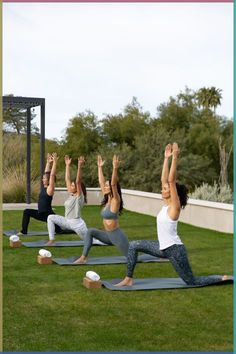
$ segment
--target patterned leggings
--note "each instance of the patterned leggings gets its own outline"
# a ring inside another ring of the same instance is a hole
[[[127,257],[128,253],[129,246],[129,242],[127,237],[122,231],[120,228],[118,228],[112,231],[104,231],[93,228],[89,228],[87,232],[84,242],[84,245],[83,254],[86,258],[93,243],[93,238],[95,238],[100,241],[104,243],[109,245],[113,245],[117,246],[122,253],[123,254]]]
[[[186,284],[191,285],[202,285],[213,284],[218,280],[222,280],[222,276],[207,277],[207,276],[196,277],[194,276],[190,265],[188,259],[187,252],[184,245],[179,245],[175,244],[163,250],[159,250],[159,241],[153,241],[139,240],[130,242],[129,250],[127,260],[127,276],[132,278],[135,266],[137,262],[138,252],[143,252],[157,257],[164,258],[168,258],[180,278],[182,278]]]

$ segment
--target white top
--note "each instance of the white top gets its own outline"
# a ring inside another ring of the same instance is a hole
[[[172,220],[169,216],[167,212],[169,206],[163,206],[161,210],[157,216],[157,230],[158,238],[160,246],[160,250],[163,250],[175,244],[183,244],[180,238],[177,233],[177,226],[178,220]]]
[[[70,195],[68,199],[66,200],[64,204],[65,208],[65,217],[69,219],[81,218],[81,209],[84,205],[84,196],[82,193],[80,196],[74,195]]]

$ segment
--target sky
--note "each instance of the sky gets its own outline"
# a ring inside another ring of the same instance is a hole
[[[187,87],[194,90],[204,87],[214,86],[222,90],[222,103],[216,112],[229,118],[233,118],[233,3],[3,3],[3,94],[14,94],[15,96],[42,97],[46,99],[46,138],[60,140],[63,136],[71,118],[78,113],[90,110],[101,120],[107,114],[121,114],[126,105],[132,101],[132,97],[136,96],[144,111],[149,111],[152,117],[156,117],[158,105],[167,102],[170,96],[174,97]],[[40,128],[38,113],[35,121]]]

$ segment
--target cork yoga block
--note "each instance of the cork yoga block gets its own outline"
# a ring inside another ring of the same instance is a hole
[[[52,257],[43,257],[39,255],[38,254],[37,259],[38,263],[42,265],[48,264],[52,264]]]
[[[86,288],[91,289],[98,289],[102,287],[102,283],[99,279],[99,281],[94,281],[86,277],[84,277],[83,280],[83,284]]]
[[[18,241],[14,241],[14,242],[10,240],[10,247],[17,248],[21,247],[22,244],[20,240]]]

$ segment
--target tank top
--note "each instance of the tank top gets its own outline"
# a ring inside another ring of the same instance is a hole
[[[113,213],[110,209],[110,205],[106,205],[108,206],[104,206],[106,207],[102,209],[101,214],[102,218],[104,219],[113,220],[117,220],[119,216],[119,211],[115,213]]]
[[[80,196],[74,195],[69,196],[69,197],[65,202],[64,204],[65,208],[65,217],[69,219],[76,219],[81,217],[81,209],[84,205],[84,196],[82,193]]]
[[[177,233],[177,228],[178,220],[172,220],[169,216],[167,212],[169,206],[163,206],[161,210],[157,216],[157,230],[158,238],[160,246],[160,250],[163,250],[175,244],[183,244],[180,238]]]
[[[38,204],[38,212],[41,213],[53,213],[51,205],[52,201],[52,196],[49,196],[47,193],[47,188],[42,188],[40,194],[39,193]]]

